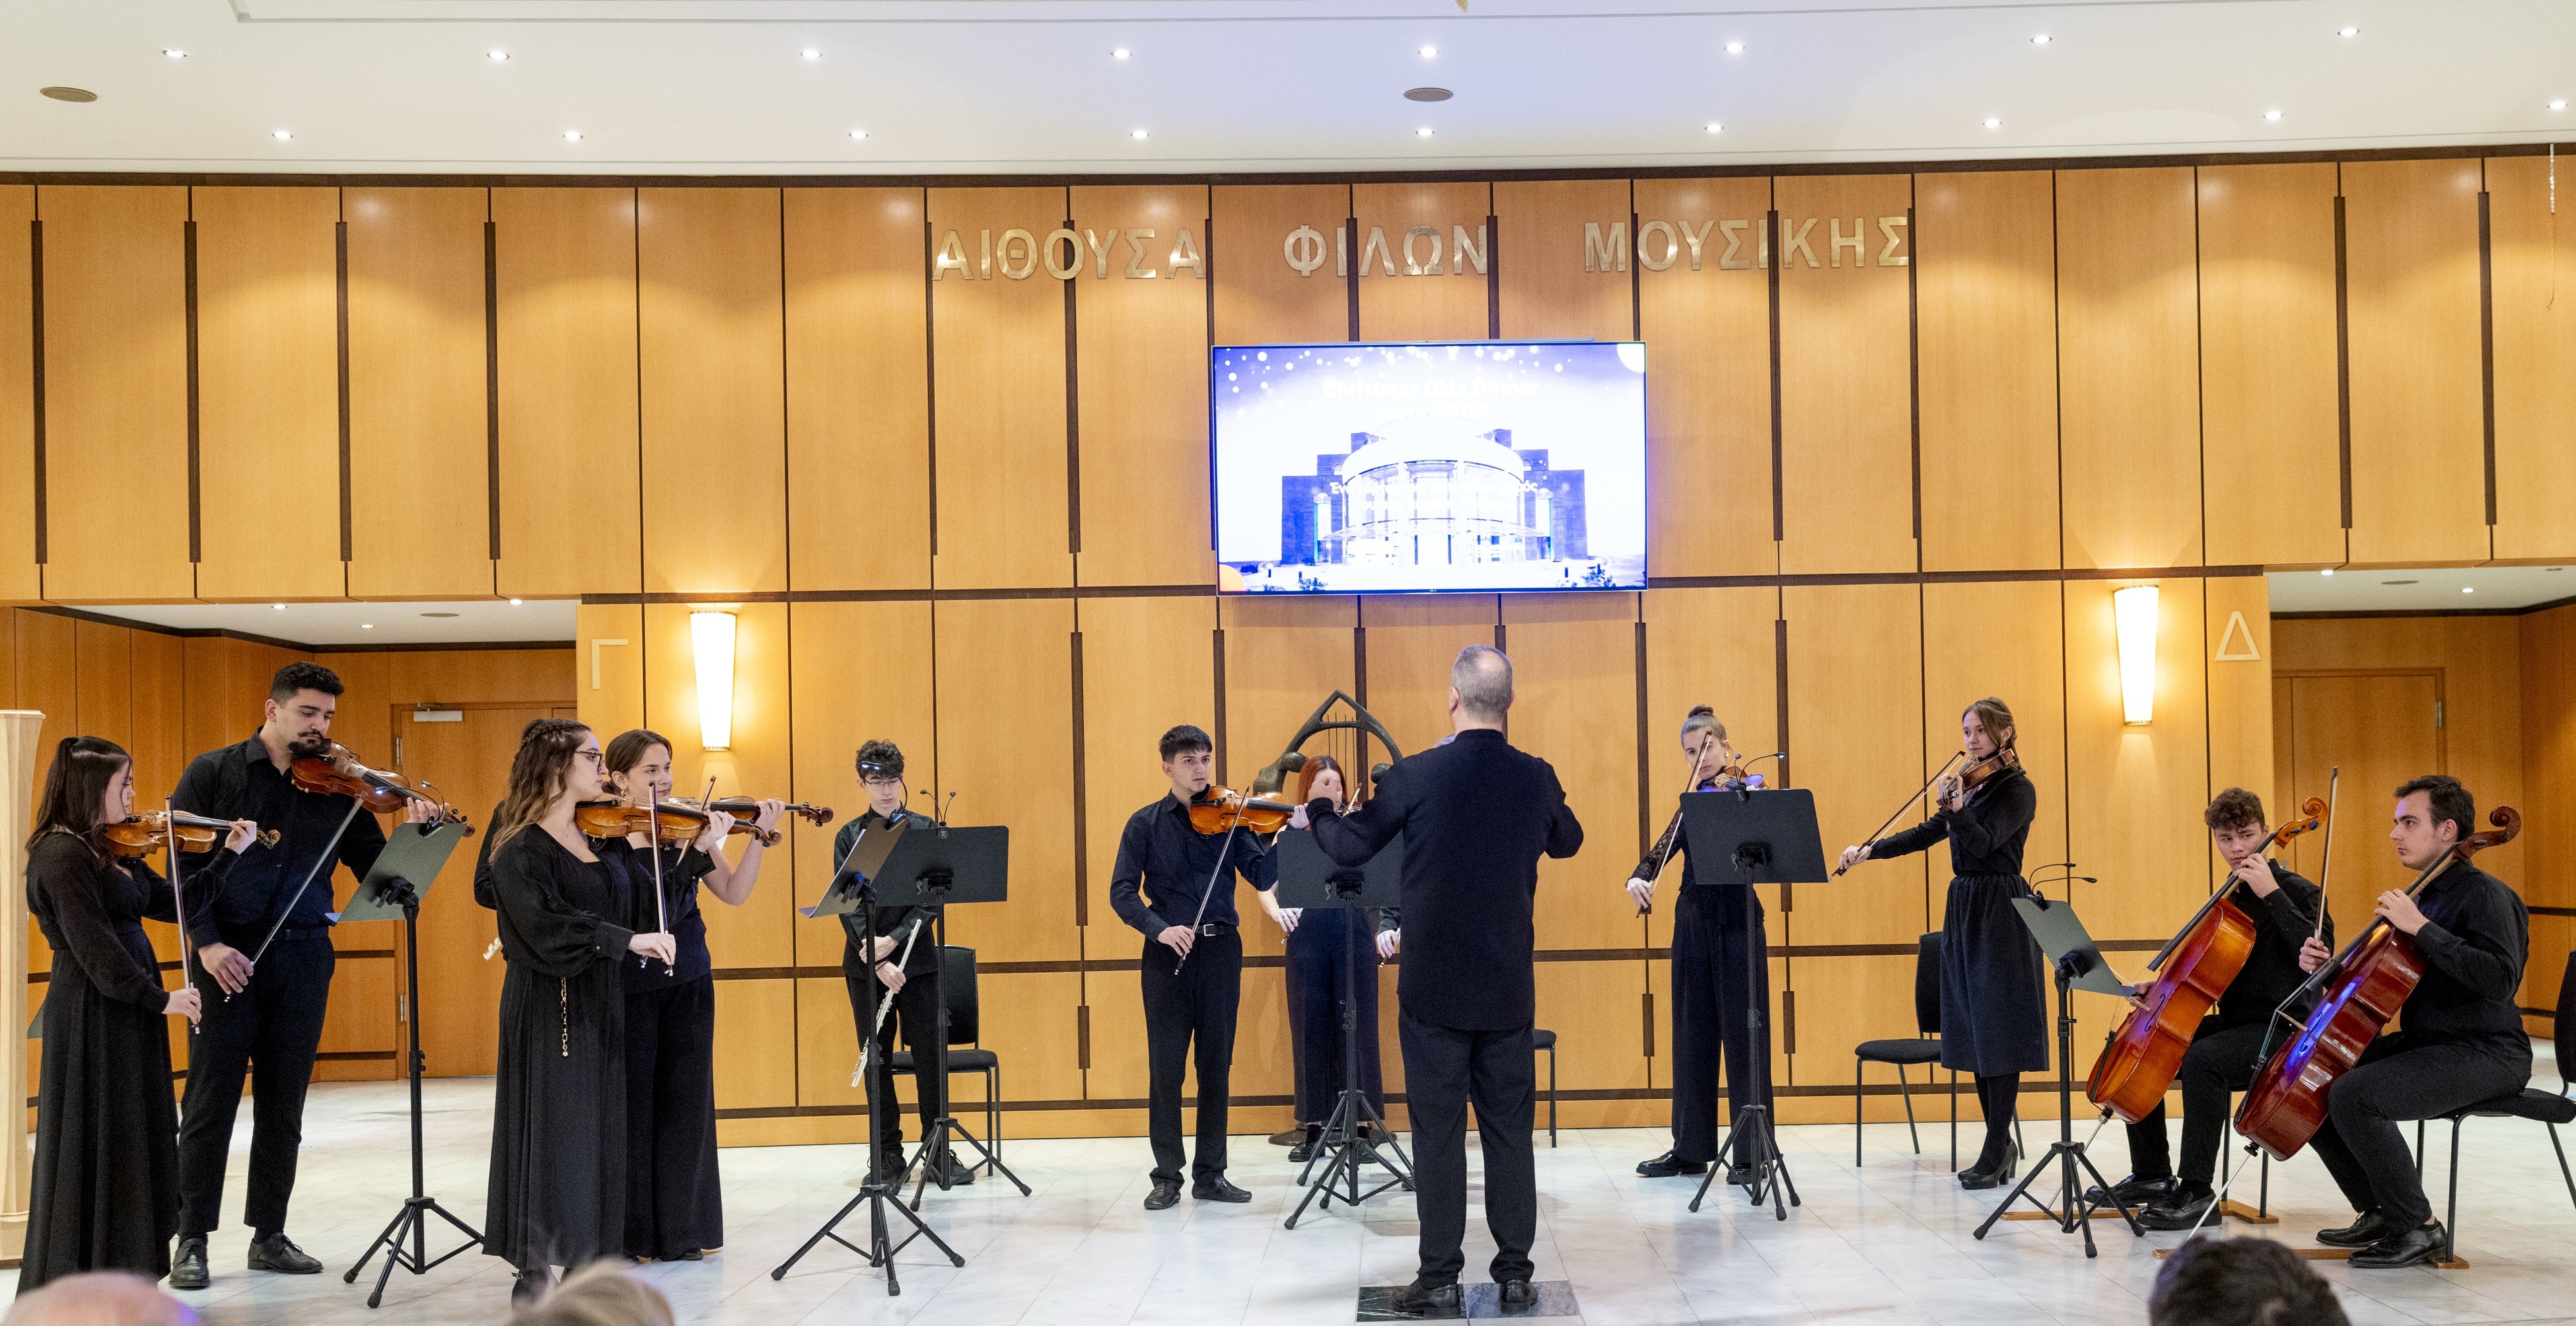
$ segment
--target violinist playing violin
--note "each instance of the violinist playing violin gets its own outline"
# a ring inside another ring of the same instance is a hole
[[[2329,1089],[2327,1118],[2310,1141],[2359,1217],[2351,1226],[2317,1233],[2319,1243],[2355,1249],[2349,1263],[2356,1268],[2394,1268],[2450,1257],[2449,1233],[2434,1217],[2399,1121],[2426,1119],[2522,1090],[2532,1074],[2532,1053],[2516,1001],[2528,949],[2528,911],[2511,887],[2465,860],[2456,860],[2411,898],[2400,889],[2378,898],[2374,913],[2411,939],[2425,966],[2422,977],[2399,1011],[2398,1030],[2379,1036]],[[2402,865],[2420,873],[2475,831],[2475,798],[2456,779],[2436,773],[2399,786],[2390,836]],[[2300,966],[2313,973],[2334,958],[2329,946],[2311,938],[2300,950]]]
[[[874,933],[869,933],[870,910],[862,907],[839,915],[846,934],[842,966],[858,1037],[876,1036],[867,1089],[877,1105],[879,1173],[889,1184],[900,1188],[907,1168],[891,1057],[898,1028],[913,1058],[921,1136],[926,1141],[936,1138],[935,1121],[946,1115],[946,1082],[939,1074],[936,978],[941,960],[935,927],[941,908],[900,903],[873,908]],[[840,828],[833,845],[833,863],[845,862],[862,834],[931,828],[931,818],[906,808],[904,752],[892,741],[871,739],[855,752],[855,775],[869,808]],[[944,1187],[973,1182],[973,1170],[947,1157]],[[887,990],[895,993],[894,1007],[886,1021],[877,1022],[877,1010]]]
[[[590,841],[595,855],[620,855],[639,896],[630,928],[671,933],[678,953],[673,964],[628,959],[620,968],[625,994],[627,1195],[624,1251],[637,1260],[693,1261],[724,1244],[713,1084],[713,1046],[715,1007],[706,925],[697,900],[701,885],[731,907],[746,903],[762,867],[764,839],[752,834],[738,863],[727,863],[722,851],[734,819],[723,811],[708,811],[704,830],[690,843],[653,845],[643,833]],[[607,789],[633,807],[668,801],[673,789],[671,744],[663,735],[638,727],[615,736],[604,751]],[[756,827],[769,830],[784,813],[782,802],[757,801]],[[655,850],[659,850],[662,906],[654,905]]]
[[[1632,873],[1626,892],[1641,910],[1652,905],[1659,874],[1667,873],[1671,856],[1681,857],[1681,868],[1673,905],[1673,1146],[1665,1154],[1638,1164],[1636,1173],[1651,1178],[1701,1174],[1718,1157],[1717,1102],[1722,1052],[1731,1115],[1767,1100],[1754,1101],[1745,1095],[1754,1076],[1752,1054],[1768,1055],[1768,1031],[1757,1049],[1750,1023],[1744,972],[1753,967],[1764,999],[1768,1000],[1767,932],[1758,898],[1747,907],[1746,886],[1730,871],[1717,871],[1707,880],[1696,876],[1678,815]],[[1760,775],[1745,775],[1712,708],[1702,704],[1691,709],[1679,733],[1683,755],[1694,764],[1692,791],[1760,786]],[[1752,1182],[1753,1138],[1737,1137],[1726,1181],[1739,1185]]]
[[[282,835],[276,845],[244,847],[214,903],[188,917],[207,995],[200,1035],[192,1048],[179,1132],[180,1240],[169,1284],[176,1289],[203,1289],[208,1285],[207,1234],[218,1226],[225,1172],[245,1074],[250,1073],[254,1118],[244,1215],[253,1232],[249,1269],[315,1275],[323,1268],[283,1232],[301,1144],[301,1122],[334,972],[332,863],[363,879],[387,843],[382,825],[348,796],[304,791],[289,776],[293,760],[326,756],[342,681],[329,668],[298,660],[274,674],[262,725],[250,739],[195,757],[177,784],[173,805],[181,812],[218,819],[253,821]],[[408,800],[405,820],[425,823],[436,811],[428,802]]]
[[[2215,1169],[2230,1111],[2231,1093],[2250,1086],[2274,1009],[2301,983],[2298,949],[2319,927],[2323,897],[2318,885],[2261,853],[2271,834],[2259,796],[2243,788],[2229,788],[2216,796],[2203,813],[2213,843],[2228,865],[2237,900],[2256,927],[2253,948],[2214,1011],[2202,1020],[2176,1076],[2184,1107],[2180,1169],[2173,1167],[2163,1105],[2127,1126],[2132,1174],[2113,1187],[2121,1205],[2145,1208],[2138,1221],[2151,1230],[2188,1230],[2200,1224],[2214,1198]],[[2147,981],[2133,987],[2133,1003],[2153,988]],[[2322,920],[2325,943],[2332,944],[2332,919]],[[2087,1200],[2106,1201],[2096,1190]]]
[[[1146,1210],[1166,1210],[1178,1202],[1184,1158],[1181,1119],[1184,1072],[1194,1059],[1198,1084],[1196,1154],[1190,1158],[1195,1200],[1247,1203],[1252,1194],[1225,1179],[1230,1068],[1239,1005],[1242,953],[1233,883],[1238,875],[1265,893],[1276,883],[1276,861],[1254,833],[1232,822],[1211,834],[1193,826],[1191,808],[1211,791],[1213,742],[1204,730],[1184,723],[1163,733],[1158,746],[1170,792],[1132,814],[1122,832],[1110,886],[1110,902],[1121,919],[1145,936],[1141,978],[1149,1057],[1149,1133],[1154,1159]]]

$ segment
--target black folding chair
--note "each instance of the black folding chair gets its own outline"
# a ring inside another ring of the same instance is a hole
[[[1936,1065],[1941,1057],[1939,982],[1942,934],[1936,932],[1919,935],[1914,997],[1918,1037],[1864,1041],[1855,1048],[1855,1166],[1862,1164],[1862,1149],[1865,1066],[1872,1061],[1894,1066],[1897,1070],[1914,1152],[1920,1154],[1919,1133],[1911,1103],[1907,1065]],[[1955,1089],[1957,1073],[1951,1073],[1950,1135],[1953,1168],[1957,1161],[1957,1098]]]
[[[983,1140],[997,1162],[1002,1151],[998,1104],[999,1059],[993,1051],[980,1047],[980,1021],[975,949],[951,945],[943,949],[943,995],[947,1010],[950,1048],[947,1058],[950,1077],[975,1072],[986,1076],[985,1131]],[[913,1059],[909,1050],[897,1050],[887,1059],[891,1070],[901,1073],[913,1072]],[[981,1160],[969,1168],[988,1168],[991,1162]],[[955,1113],[952,1097],[950,1113]]]
[[[2554,1093],[2531,1087],[2439,1116],[2451,1123],[2450,1162],[2445,1228],[2451,1243],[2451,1260],[2457,1262],[2458,1237],[2457,1210],[2459,1143],[2462,1122],[2471,1117],[2517,1118],[2544,1123],[2572,1204],[2576,1202],[2576,1180],[2557,1130],[2559,1126],[2576,1122],[2576,1098],[2571,1098],[2568,1075],[2576,1059],[2576,953],[2571,953],[2557,1000],[2553,1039],[2561,1087]],[[2417,1120],[2415,1154],[2417,1175],[2420,1183],[2425,1151],[2425,1120]]]

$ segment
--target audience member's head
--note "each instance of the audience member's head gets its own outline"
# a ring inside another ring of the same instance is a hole
[[[603,1259],[568,1275],[532,1305],[519,1309],[512,1318],[512,1326],[677,1326],[673,1309],[661,1292],[612,1259]]]
[[[2160,1270],[2149,1296],[2150,1326],[2347,1326],[2348,1320],[2330,1286],[2287,1246],[2265,1239],[2242,1237],[2227,1239],[2190,1239],[2174,1249]]]
[[[153,1282],[128,1272],[92,1272],[65,1276],[19,1296],[6,1316],[6,1326],[197,1326],[199,1316],[186,1304],[160,1291]]]

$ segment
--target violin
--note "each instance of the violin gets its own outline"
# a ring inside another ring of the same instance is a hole
[[[581,802],[575,808],[575,823],[586,836],[604,839],[657,832],[661,844],[689,843],[703,834],[711,821],[710,810],[734,817],[727,834],[750,834],[765,846],[776,846],[783,836],[780,830],[756,828],[757,803],[749,797],[719,798],[707,806],[690,799],[663,799],[651,810],[613,798]],[[797,803],[785,808],[819,827],[828,824],[836,813],[830,808]]]
[[[1259,834],[1275,833],[1286,827],[1297,806],[1291,803],[1251,797],[1231,789],[1211,786],[1190,804],[1189,813],[1193,830],[1204,835],[1223,833],[1238,827]]]
[[[168,845],[173,820],[177,825],[177,834],[182,852],[199,853],[211,850],[229,834],[233,822],[180,812],[156,811],[128,817],[123,821],[103,826],[101,832],[113,855],[137,859]],[[256,840],[262,845],[274,847],[282,835],[276,829],[262,830]]]
[[[2006,771],[2019,770],[2021,766],[2016,747],[2006,746],[1985,757],[1972,760],[1942,781],[1938,799],[1946,802],[1964,792],[1973,792],[1989,780]]]
[[[2162,970],[2106,1043],[2087,1081],[2087,1098],[2128,1123],[2135,1123],[2161,1106],[2202,1020],[2244,967],[2256,942],[2255,923],[2229,896],[2242,881],[2231,873],[2228,884],[2215,891],[2148,965]],[[2329,819],[2329,803],[2312,796],[2302,805],[2302,818],[2276,827],[2253,854],[2256,858],[2322,826]]]
[[[381,814],[402,812],[412,800],[428,804],[436,809],[430,824],[463,824],[468,837],[474,832],[466,816],[454,807],[418,789],[403,774],[378,771],[366,767],[348,747],[332,741],[322,755],[291,760],[289,774],[294,786],[309,793],[353,796],[370,812]]]
[[[2312,991],[2321,992],[2316,1007],[2301,1021],[2299,1034],[2268,1047],[2265,1062],[2236,1113],[2236,1130],[2277,1159],[2287,1161],[2306,1145],[2325,1119],[2329,1091],[2396,1016],[2421,979],[2426,964],[2413,939],[2380,916],[2284,1002],[2283,1009]],[[2488,814],[2492,829],[2469,834],[2426,866],[2405,892],[2413,898],[2436,876],[2485,848],[2503,845],[2518,836],[2522,818],[2514,808],[2499,806]]]
[[[759,813],[758,800],[745,796],[716,798],[703,808],[732,816],[734,821],[731,832],[751,834],[760,838],[765,846],[776,846],[782,835],[776,830],[760,831],[752,825]],[[797,816],[818,828],[827,826],[834,820],[835,812],[832,808],[804,803],[785,803],[783,808],[786,813]],[[694,805],[700,803],[684,801],[680,804]]]

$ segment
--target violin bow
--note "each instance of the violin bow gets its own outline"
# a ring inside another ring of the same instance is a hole
[[[2321,938],[2324,922],[2328,912],[2328,897],[2326,889],[2330,879],[2332,852],[2335,830],[2335,811],[2339,789],[2339,764],[2330,768],[2328,808],[2318,881],[2317,915],[2313,923],[2312,938]]]
[[[1231,845],[1238,833],[1249,800],[1249,796],[1237,796],[1238,803],[1228,824],[1227,834],[1191,925],[1192,935],[1191,950],[1195,949],[1206,908],[1219,879],[1224,877],[1230,858]],[[1186,963],[1189,953],[1184,951],[1175,965],[1175,976]]]
[[[193,975],[189,963],[189,933],[186,920],[183,890],[184,867],[173,795],[165,794],[165,827],[175,916],[178,928],[183,989],[194,991]],[[192,1019],[190,1030],[193,1035],[200,1030],[200,1022]]]
[[[1657,858],[1654,875],[1646,881],[1651,886],[1659,881],[1678,838],[1678,831],[1681,826],[1681,811],[1677,805],[1673,816],[1657,845]],[[1690,777],[1683,790],[1684,796],[1695,791],[1701,782],[1700,771],[1710,745],[1717,738],[1705,732],[1703,742],[1692,751],[1689,763]],[[1639,918],[1651,914],[1651,904],[1639,906],[1636,914]]]
[[[1863,845],[1875,842],[1881,834],[1940,781],[1959,760],[1965,758],[1966,752],[1962,750],[1953,754],[1937,772],[1893,811],[1881,825],[1863,840]],[[1846,867],[1837,866],[1833,873],[1838,878],[1846,872]]]

